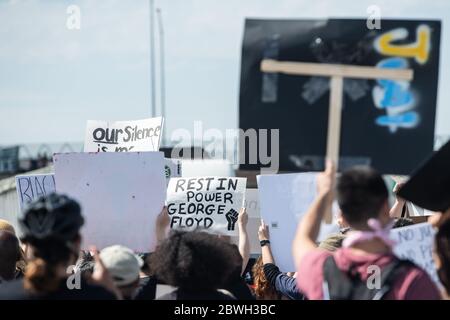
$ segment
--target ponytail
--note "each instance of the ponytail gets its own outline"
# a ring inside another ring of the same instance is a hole
[[[49,265],[46,261],[41,258],[37,258],[31,261],[30,261],[27,267],[24,278],[24,287],[25,289],[35,293],[47,293],[55,291],[58,289],[60,283],[55,271],[54,266]]]

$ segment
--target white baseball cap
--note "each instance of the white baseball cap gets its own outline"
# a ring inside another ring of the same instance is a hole
[[[139,277],[139,273],[142,266],[144,262],[139,256],[135,255],[133,251],[126,247],[119,245],[114,245],[103,249],[100,253],[100,257],[103,263],[111,275],[116,286],[125,286],[130,284],[136,281]]]

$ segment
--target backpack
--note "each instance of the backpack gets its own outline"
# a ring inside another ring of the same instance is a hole
[[[332,255],[326,258],[323,268],[324,268],[323,292],[324,300],[382,300],[390,291],[394,283],[401,271],[402,271],[407,267],[415,266],[411,261],[396,259],[381,270],[380,284],[379,288],[369,288],[366,281],[362,281],[359,274],[355,269],[355,266],[350,267],[349,271],[347,272],[340,270],[336,264],[333,256]]]

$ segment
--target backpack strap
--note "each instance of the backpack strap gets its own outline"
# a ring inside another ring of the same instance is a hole
[[[414,264],[409,261],[396,259],[381,270],[380,284],[379,288],[368,288],[367,281],[362,281],[358,273],[352,274],[352,272],[345,272],[338,268],[333,255],[327,257],[324,263],[323,282],[323,293],[324,299],[339,300],[382,300],[392,288],[393,284],[404,267],[414,265]]]

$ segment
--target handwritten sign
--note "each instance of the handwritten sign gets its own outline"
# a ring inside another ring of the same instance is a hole
[[[164,174],[164,157],[162,152],[134,152],[112,153],[78,153],[58,154],[54,155],[54,166],[57,191],[68,195],[80,202],[86,222],[85,226],[82,228],[83,244],[84,249],[91,245],[96,245],[99,249],[116,244],[124,245],[138,252],[152,252],[156,245],[155,224],[157,215],[161,212],[166,196],[166,182]]]
[[[16,187],[19,203],[19,208],[21,212],[25,205],[30,202],[39,197],[55,192],[55,179],[53,174],[39,174],[35,175],[20,175],[16,176]]]
[[[87,124],[84,147],[84,152],[122,152],[159,151],[163,119],[162,117],[132,121],[115,121],[117,122],[88,120]]]
[[[246,184],[246,178],[222,177],[193,177],[191,178],[173,178],[170,180],[167,192],[167,204],[168,212],[171,218],[170,227],[174,229],[189,231],[200,229],[213,233],[233,236],[237,234],[237,222],[240,209],[243,207]]]
[[[410,260],[425,270],[436,283],[439,283],[439,281],[435,265],[433,259],[432,252],[434,241],[435,232],[431,225],[427,223],[422,223],[414,225],[391,230],[391,238],[397,242],[394,248],[394,253],[400,258]]]

